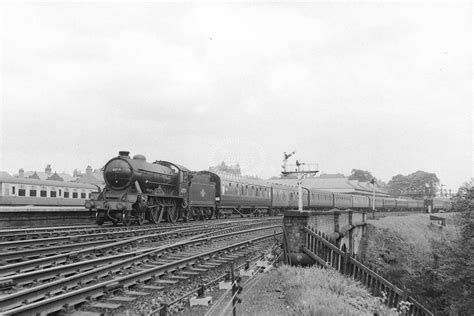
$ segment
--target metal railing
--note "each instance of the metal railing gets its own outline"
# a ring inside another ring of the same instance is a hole
[[[416,316],[423,315],[433,316],[433,313],[399,288],[366,266],[349,253],[340,249],[328,240],[324,234],[317,232],[312,228],[305,227],[306,237],[306,246],[303,246],[303,251],[320,265],[327,268],[331,267],[341,273],[359,281],[367,287],[372,295],[385,297],[384,303],[390,308],[394,307],[397,308],[402,301],[410,303],[408,314]]]

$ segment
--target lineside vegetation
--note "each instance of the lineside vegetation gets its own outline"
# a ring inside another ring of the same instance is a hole
[[[430,214],[420,214],[398,217],[386,217],[377,221],[369,221],[367,228],[367,233],[361,245],[362,261],[367,263],[378,269],[379,273],[416,298],[421,300],[423,304],[440,315],[470,315],[474,309],[474,223],[473,208],[474,192],[471,181],[462,187],[454,199],[453,208],[454,213],[434,214],[446,218],[446,226],[439,226],[430,224]]]
[[[309,267],[294,267],[285,265],[279,268],[282,289],[285,294],[286,302],[291,305],[296,315],[368,315],[372,316],[375,312],[379,315],[399,315],[394,311],[392,311],[383,305],[381,298],[372,297],[365,287],[358,282],[344,276],[335,270],[329,269],[319,268],[315,266]]]

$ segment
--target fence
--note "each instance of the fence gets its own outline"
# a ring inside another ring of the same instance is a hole
[[[410,296],[409,296],[400,289],[367,267],[359,261],[352,255],[345,251],[340,249],[328,240],[325,235],[318,232],[311,228],[305,227],[304,230],[306,233],[306,246],[303,247],[303,251],[320,265],[324,267],[332,267],[341,273],[361,282],[369,289],[373,296],[381,296],[385,292],[386,298],[385,303],[390,307],[398,307],[398,304],[402,301],[411,303],[409,311],[409,315],[419,316],[428,315],[435,315]]]

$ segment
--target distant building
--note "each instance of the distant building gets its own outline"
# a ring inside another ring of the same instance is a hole
[[[26,171],[22,168],[19,169],[18,174],[12,176],[18,178],[53,181],[66,182],[71,182],[89,184],[97,185],[100,187],[104,187],[105,183],[102,172],[98,169],[93,170],[91,166],[87,166],[85,174],[79,170],[75,169],[72,176],[64,172],[58,173],[52,171],[51,164],[47,164],[44,172],[32,171]]]
[[[95,170],[94,172],[91,166],[87,166],[85,174],[81,174],[77,179],[76,182],[81,183],[85,183],[97,185],[103,187],[105,183],[104,180],[102,172]]]
[[[209,170],[210,171],[216,173],[221,173],[238,176],[241,176],[241,169],[239,164],[238,163],[235,165],[234,166],[226,165],[224,161],[221,164],[214,167],[210,167]]]

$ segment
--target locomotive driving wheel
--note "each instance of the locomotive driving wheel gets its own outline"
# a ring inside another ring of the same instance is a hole
[[[133,217],[131,211],[127,210],[124,210],[123,213],[122,223],[126,226],[130,226],[133,220]]]
[[[162,207],[158,206],[153,206],[155,207],[150,208],[150,222],[154,224],[158,224],[160,221],[160,215],[162,211]]]
[[[177,221],[178,217],[178,210],[176,201],[172,201],[174,200],[170,201],[170,206],[168,206],[166,207],[167,213],[168,222],[173,223],[174,223]]]
[[[208,208],[207,210],[206,208],[206,213],[207,219],[211,220],[213,215],[213,210],[212,208]]]
[[[190,213],[191,211],[189,207],[187,207],[187,208],[183,210],[182,215],[183,222],[189,222],[190,218]]]
[[[146,218],[146,214],[145,210],[144,210],[140,208],[136,210],[138,226],[139,224],[140,226],[144,224]]]

